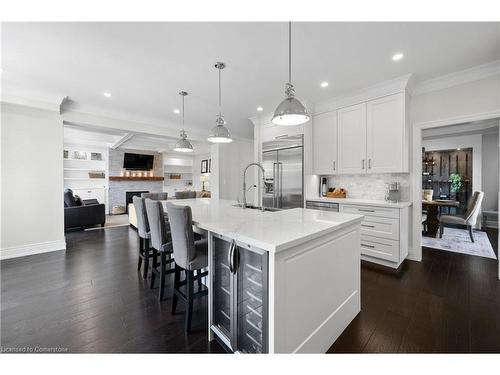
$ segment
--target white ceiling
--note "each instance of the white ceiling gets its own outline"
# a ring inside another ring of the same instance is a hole
[[[171,127],[179,124],[179,117],[172,110],[180,107],[179,89],[190,93],[186,100],[186,128],[206,133],[213,127],[217,108],[217,74],[213,64],[220,59],[228,64],[223,73],[223,110],[230,129],[236,136],[251,137],[253,128],[247,118],[257,115],[256,107],[261,106],[270,113],[283,97],[284,84],[287,78],[287,23],[225,23],[2,23],[2,81],[4,89],[27,93],[62,97],[67,95],[84,110],[117,115],[122,118],[139,119]],[[500,59],[500,40],[499,23],[308,23],[293,24],[293,80],[299,98],[315,102],[413,72],[417,80],[424,80]],[[404,59],[396,63],[390,57],[399,50],[405,54]],[[328,80],[329,87],[324,89],[318,84]],[[112,98],[107,99],[102,96],[105,91],[112,93]]]

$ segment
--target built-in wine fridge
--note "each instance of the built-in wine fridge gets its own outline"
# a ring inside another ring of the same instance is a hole
[[[266,353],[268,340],[268,252],[249,246],[212,233],[212,268],[210,273],[212,280],[212,315],[211,329],[218,339],[229,351],[247,353]]]

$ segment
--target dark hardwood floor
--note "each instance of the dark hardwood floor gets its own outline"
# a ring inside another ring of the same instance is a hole
[[[156,289],[152,291],[137,271],[137,239],[135,231],[128,227],[67,233],[68,250],[1,261],[1,344],[3,348],[22,347],[62,348],[70,352],[189,353],[224,352],[218,344],[207,342],[207,298],[195,302],[192,331],[188,336],[183,332],[184,308],[181,304],[176,315],[170,315],[171,298],[158,302]],[[362,311],[330,349],[333,352],[500,352],[500,282],[496,279],[498,265],[495,260],[433,250],[425,249],[422,263],[406,261],[399,273],[393,273],[363,265],[362,270]],[[489,235],[497,252],[496,232]],[[166,289],[171,291],[173,279],[170,275]]]
[[[424,248],[422,262],[405,261],[399,272],[385,272],[365,264],[362,269],[362,310],[329,350],[333,353],[463,353],[500,352],[500,282],[497,277],[498,273],[498,260]],[[497,231],[487,231],[496,255],[498,253]]]

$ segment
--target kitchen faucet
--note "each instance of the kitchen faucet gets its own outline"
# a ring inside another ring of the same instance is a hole
[[[263,187],[264,185],[265,187],[265,177],[264,175],[265,171],[263,167],[260,163],[254,162],[249,164],[245,167],[245,168],[243,172],[243,203],[242,208],[247,208],[246,191],[247,193],[246,182],[246,175],[247,169],[251,166],[256,166],[260,168],[262,172]],[[262,207],[263,212],[264,211],[264,207]]]

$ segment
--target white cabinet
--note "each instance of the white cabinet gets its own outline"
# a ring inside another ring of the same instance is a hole
[[[360,250],[362,259],[371,262],[397,269],[408,255],[409,237],[409,208],[405,206],[396,208],[355,204],[341,203],[339,206],[339,212],[365,215],[361,225]]]
[[[405,93],[400,93],[367,102],[366,111],[366,117],[367,125],[366,129],[367,139],[366,145],[367,173],[382,173],[407,172],[407,164],[404,157],[406,148],[405,107]]]
[[[397,173],[408,172],[408,140],[406,100],[406,93],[398,93],[363,103],[343,108],[337,110],[338,144],[338,167],[337,174],[388,173]]]
[[[337,173],[337,121],[336,112],[330,112],[314,116],[313,121],[312,138],[313,136],[313,173],[320,175],[329,175]]]
[[[338,173],[347,174],[355,174],[366,173],[366,103],[359,104],[339,109],[337,113],[338,141]]]

